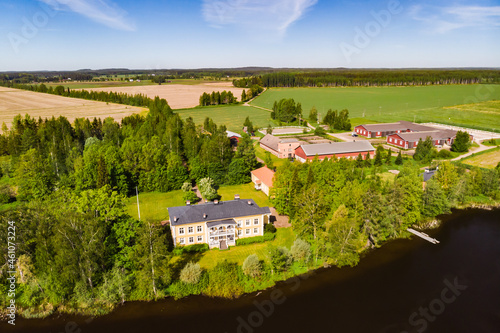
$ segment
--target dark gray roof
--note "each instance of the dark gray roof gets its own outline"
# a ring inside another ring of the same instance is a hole
[[[241,200],[236,200],[220,202],[217,205],[212,202],[195,205],[172,207],[168,208],[171,224],[173,226],[191,223],[202,222],[210,222],[231,219],[246,216],[266,214],[270,214],[270,210],[269,207],[260,207],[255,203],[253,199],[239,199]],[[204,214],[206,214],[206,218],[204,218]]]
[[[368,141],[362,140],[364,141],[346,142],[338,142],[319,144],[302,145],[301,147],[306,155],[306,156],[325,155],[348,153],[362,152],[369,151],[375,151],[374,147]]]
[[[436,170],[428,170],[430,171],[426,171],[419,176],[423,176],[423,178],[424,182],[426,182],[431,179],[433,175],[438,171]]]
[[[207,225],[208,227],[212,227],[220,225],[225,225],[229,224],[232,225],[236,225],[237,223],[233,220],[235,219],[227,219],[225,220],[216,221],[212,222],[208,222]]]
[[[278,151],[278,147],[279,143],[291,143],[298,142],[300,141],[296,138],[282,138],[274,136],[270,134],[266,134],[260,141],[260,143],[276,151]]]

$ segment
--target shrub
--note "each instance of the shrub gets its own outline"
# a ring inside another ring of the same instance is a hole
[[[265,232],[264,236],[258,236],[246,238],[238,239],[236,241],[236,245],[247,245],[257,243],[261,243],[274,240],[276,236],[277,235],[273,233],[269,233]]]
[[[269,223],[264,226],[264,232],[267,233],[276,233],[277,229],[276,228],[272,223]]]
[[[209,250],[209,245],[205,243],[201,244],[195,244],[187,246],[179,246],[174,249],[173,252],[174,255],[181,255],[185,253],[202,253]]]
[[[249,276],[253,278],[255,278],[261,274],[262,270],[261,264],[257,255],[256,254],[252,254],[247,257],[243,263],[242,268],[244,273]]]
[[[290,255],[292,256],[295,261],[302,261],[306,262],[309,258],[311,254],[310,244],[307,242],[299,238],[297,238],[292,246],[290,251]]]
[[[226,260],[225,261],[219,262],[213,269],[209,271],[209,282],[207,288],[203,291],[209,296],[214,297],[221,297],[230,298],[238,296],[242,294],[244,290],[240,282],[242,274],[240,267],[235,263],[231,263]]]
[[[271,261],[271,263],[273,270],[278,271],[284,271],[288,269],[292,262],[292,258],[290,257],[288,249],[284,247],[279,247],[271,246],[269,249],[269,254]]]
[[[451,156],[451,152],[447,150],[443,149],[439,151],[438,156],[440,158],[450,158]]]
[[[197,263],[189,262],[182,270],[180,274],[180,280],[185,283],[188,284],[194,284],[198,283],[202,272],[202,270],[199,264]]]

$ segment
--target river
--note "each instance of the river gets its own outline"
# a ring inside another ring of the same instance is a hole
[[[444,217],[445,221],[440,228],[428,232],[430,236],[438,239],[442,243],[434,245],[419,238],[393,241],[366,255],[357,267],[320,269],[306,276],[281,283],[269,290],[244,296],[236,300],[214,299],[201,296],[191,297],[176,301],[169,299],[156,302],[130,302],[105,317],[94,318],[66,316],[53,316],[43,320],[25,320],[17,317],[15,328],[4,323],[0,324],[0,332],[50,332],[55,333],[146,332],[238,332],[242,333],[279,332],[377,332],[385,333],[418,332],[496,332],[500,332],[500,211],[467,210],[459,211]]]

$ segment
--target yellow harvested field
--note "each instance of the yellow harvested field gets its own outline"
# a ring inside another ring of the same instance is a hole
[[[212,82],[193,85],[171,84],[166,83],[161,85],[129,86],[125,87],[111,87],[87,89],[87,90],[126,93],[130,95],[139,94],[143,94],[151,98],[158,96],[167,100],[168,104],[173,109],[191,108],[199,105],[199,98],[204,93],[211,93],[214,91],[231,91],[236,98],[240,101],[243,88],[237,88],[233,87],[231,82]]]
[[[32,117],[39,118],[37,117],[47,118],[65,116],[71,123],[76,118],[86,117],[91,118],[97,117],[103,119],[107,117],[113,117],[117,122],[125,117],[135,113],[140,113],[146,109],[137,107],[111,103],[100,102],[54,95],[21,90],[3,87],[0,87],[0,123],[4,122],[9,128],[15,115],[29,114]]]
[[[488,153],[486,153],[464,159],[462,162],[475,166],[491,169],[495,168],[498,163],[500,163],[500,150],[496,149]]]

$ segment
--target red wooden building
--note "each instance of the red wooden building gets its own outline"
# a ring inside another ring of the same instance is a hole
[[[404,133],[392,134],[387,137],[387,143],[393,145],[400,147],[404,149],[409,149],[416,148],[420,139],[424,141],[428,137],[430,137],[432,141],[434,146],[448,144],[446,145],[451,145],[453,141],[456,136],[457,131],[451,130],[436,130],[432,131],[416,132]]]
[[[396,133],[413,132],[432,131],[437,129],[432,127],[418,124],[406,121],[400,121],[393,123],[371,124],[359,125],[354,128],[354,132],[361,136],[364,136],[368,138],[385,137]]]

